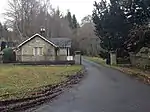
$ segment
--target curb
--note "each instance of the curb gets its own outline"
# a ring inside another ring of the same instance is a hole
[[[145,74],[145,75],[140,73],[136,73],[132,71],[131,70],[129,74],[129,71],[122,70],[120,67],[110,67],[117,70],[130,76],[136,78],[141,81],[144,81],[144,83],[150,85],[150,77],[149,76]]]

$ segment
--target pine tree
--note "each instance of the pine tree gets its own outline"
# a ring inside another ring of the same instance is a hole
[[[0,38],[3,38],[3,26],[0,22]]]
[[[60,16],[61,13],[60,12],[59,7],[57,7],[56,14],[58,16]]]
[[[108,51],[112,50],[114,51],[122,46],[123,43],[126,36],[127,36],[128,26],[126,17],[122,9],[120,8],[119,3],[120,2],[114,1],[112,3],[112,0],[110,5],[107,5],[107,2],[103,0],[100,0],[102,1],[98,3],[96,1],[94,5],[95,7],[95,8],[93,12],[93,21],[95,24],[95,29],[96,35],[100,38],[101,42],[101,47],[107,50]]]
[[[72,19],[71,13],[68,9],[68,12],[66,16],[67,21],[68,20],[70,28],[73,28]]]
[[[131,1],[127,1],[123,3],[122,3],[124,7],[124,11],[126,12],[126,15],[130,24],[130,25],[134,26],[139,25],[143,25],[148,24],[148,23],[150,16],[150,1],[148,0],[131,0],[133,1],[129,0]]]
[[[96,1],[94,5],[95,8],[93,12],[93,21],[95,24],[95,29],[96,35],[100,38],[101,42],[101,46],[108,51],[112,50],[116,50],[120,48],[123,48],[123,50],[128,50],[129,46],[128,46],[130,43],[130,50],[131,48],[133,52],[134,51],[138,48],[137,47],[144,45],[143,43],[147,43],[148,41],[147,36],[149,32],[149,28],[148,27],[150,19],[150,0],[110,0],[110,4],[108,5],[107,6],[108,3],[104,0],[100,0],[102,1],[98,3]],[[140,34],[141,35],[136,35],[136,34]],[[131,34],[130,32],[131,30]]]
[[[134,52],[141,48],[141,47],[146,45],[149,44],[149,36],[150,30],[149,26],[150,14],[150,0],[133,0],[131,1],[127,1],[123,3],[124,9],[125,13],[126,11],[126,16],[128,20],[128,22],[130,25],[130,30],[128,38],[129,39],[124,42],[125,47],[129,50],[127,51]]]
[[[72,26],[73,24],[72,28],[75,29],[79,26],[78,25],[77,20],[75,15],[74,13],[72,20]]]

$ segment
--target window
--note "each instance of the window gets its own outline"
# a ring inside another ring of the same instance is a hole
[[[41,47],[37,47],[33,48],[33,55],[43,55],[43,48]]]
[[[34,55],[37,55],[37,49],[39,48],[35,47],[34,50]]]
[[[51,57],[53,53],[52,49],[48,49],[48,53]]]
[[[41,47],[39,47],[39,55],[43,55],[43,48]]]

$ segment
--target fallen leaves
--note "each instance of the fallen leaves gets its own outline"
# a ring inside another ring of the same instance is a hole
[[[147,84],[150,84],[150,73],[142,71],[142,70],[135,68],[131,68],[127,67],[129,68],[123,67],[115,67],[115,69],[117,69],[124,73],[125,73],[131,76],[136,78],[137,79],[142,81]]]

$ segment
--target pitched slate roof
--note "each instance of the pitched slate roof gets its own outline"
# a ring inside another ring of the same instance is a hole
[[[71,48],[72,41],[70,40],[72,39],[66,38],[51,38],[50,41],[53,42],[53,43],[61,48]]]
[[[38,36],[39,37],[42,39],[55,47],[59,47],[58,46],[44,37],[39,34],[36,34],[34,35],[20,44],[19,46],[18,44],[18,48],[22,47],[22,46],[31,40]]]

